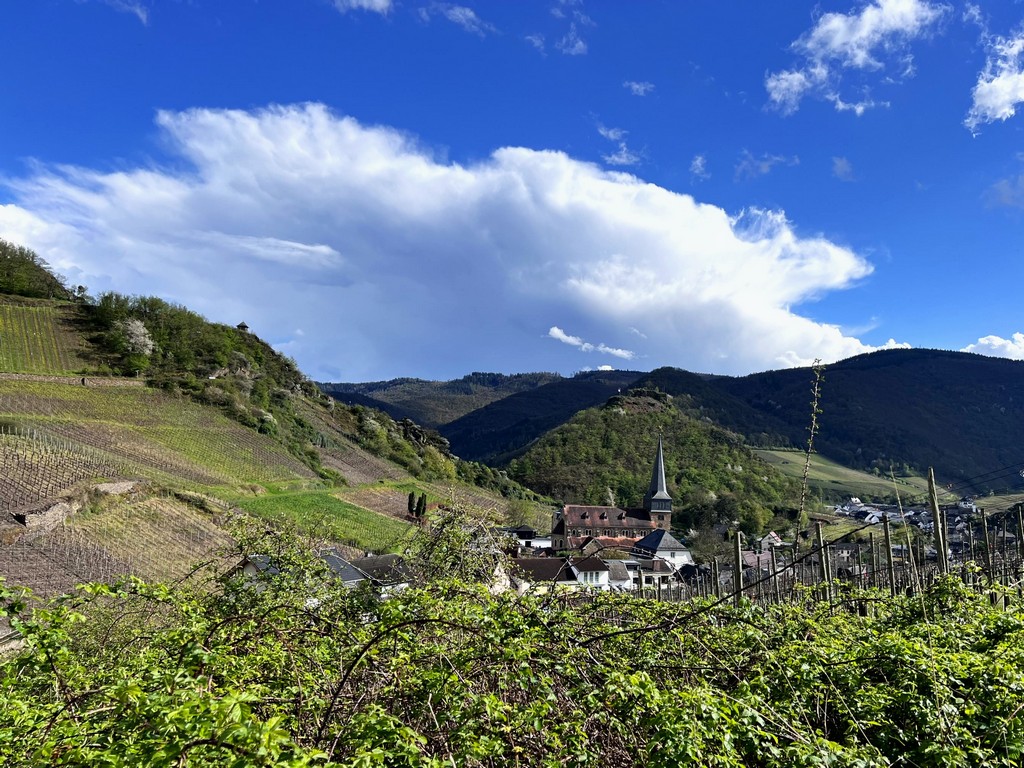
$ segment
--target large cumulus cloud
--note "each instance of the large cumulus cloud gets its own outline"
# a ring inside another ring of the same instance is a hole
[[[157,121],[170,153],[162,164],[113,172],[67,167],[40,167],[27,177],[7,180],[11,203],[0,208],[0,235],[32,246],[75,283],[133,293],[157,293],[225,322],[244,321],[294,357],[313,377],[354,379],[398,375],[454,376],[471,370],[563,369],[610,362],[558,343],[547,335],[553,325],[579,337],[600,339],[605,350],[629,350],[638,369],[664,364],[733,373],[844,357],[871,349],[834,326],[813,321],[793,309],[828,292],[849,287],[872,271],[863,257],[822,237],[800,237],[780,212],[751,209],[736,216],[678,193],[550,151],[505,147],[471,166],[446,162],[399,130],[362,124],[315,103],[247,111],[203,109],[159,113]]]

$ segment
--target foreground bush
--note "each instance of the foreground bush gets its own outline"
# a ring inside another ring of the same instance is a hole
[[[380,602],[370,591],[335,588],[312,563],[299,559],[258,585],[228,578],[216,591],[177,589],[129,581],[115,587],[93,585],[32,611],[13,590],[2,591],[3,610],[25,638],[25,647],[0,661],[0,761],[3,765],[158,766],[680,766],[1019,766],[1024,734],[1024,614],[999,610],[950,581],[920,600],[877,598],[870,619],[828,606],[763,609],[660,604],[617,595],[519,598],[460,581],[435,581]]]

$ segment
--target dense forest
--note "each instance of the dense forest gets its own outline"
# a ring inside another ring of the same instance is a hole
[[[42,299],[71,299],[75,294],[66,286],[64,281],[51,270],[48,264],[31,249],[0,239],[0,293]]]

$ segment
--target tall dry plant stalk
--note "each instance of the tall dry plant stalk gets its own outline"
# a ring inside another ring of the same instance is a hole
[[[802,480],[798,524],[800,530],[806,528],[808,521],[806,510],[806,503],[808,488],[808,482],[811,459],[814,449],[814,440],[819,427],[818,417],[821,412],[820,403],[821,386],[824,379],[825,366],[816,358],[812,367],[813,374],[810,424],[808,428],[809,434],[807,444]]]

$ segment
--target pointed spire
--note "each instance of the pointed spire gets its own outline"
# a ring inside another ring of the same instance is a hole
[[[665,474],[662,437],[659,435],[657,452],[654,464],[650,486],[644,500],[644,506],[649,511],[671,511],[671,497],[667,490]]]

